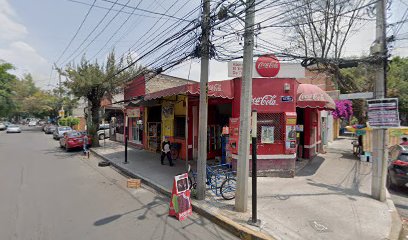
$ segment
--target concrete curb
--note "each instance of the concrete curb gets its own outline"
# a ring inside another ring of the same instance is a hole
[[[388,206],[391,216],[391,228],[387,239],[394,240],[398,240],[400,235],[403,230],[402,223],[401,219],[388,191],[387,189],[386,194],[386,202]]]
[[[198,200],[194,200],[192,203],[193,211],[203,216],[208,219],[212,222],[223,228],[241,239],[250,240],[276,240],[273,237],[257,231],[251,229],[239,224],[224,216],[218,214],[214,214],[207,210],[206,208],[202,207]],[[169,197],[171,197],[171,192],[167,190],[162,186],[158,184],[153,183],[153,181],[146,177],[135,174],[127,170],[118,164],[112,161],[106,157],[98,153],[95,150],[91,149],[90,150],[95,156],[100,158],[111,163],[111,167],[112,166],[128,176],[141,179],[142,183],[150,187],[160,193]]]

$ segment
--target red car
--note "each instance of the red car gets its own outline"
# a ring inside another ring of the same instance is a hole
[[[80,132],[74,131],[65,132],[62,138],[60,138],[60,147],[66,149],[66,151],[68,151],[75,148],[83,148],[83,139],[85,135]],[[92,137],[88,136],[88,146],[92,145],[91,144],[91,138]]]

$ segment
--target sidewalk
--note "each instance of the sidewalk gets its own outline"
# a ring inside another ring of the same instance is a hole
[[[206,199],[202,201],[193,200],[193,206],[194,210],[239,236],[246,239],[363,239],[397,239],[401,225],[392,200],[383,203],[370,198],[371,184],[371,164],[358,161],[352,154],[350,139],[340,139],[328,147],[327,153],[318,156],[298,170],[296,178],[258,178],[258,217],[262,222],[262,226],[258,229],[245,224],[251,215],[251,201],[249,197],[248,213],[240,213],[233,211],[234,201],[227,201],[208,193]],[[171,190],[173,176],[185,171],[184,161],[177,160],[175,168],[160,164],[159,154],[130,148],[128,152],[128,164],[123,164],[124,156],[124,145],[107,140],[105,147],[91,149],[94,153],[105,159],[109,160],[114,166],[129,174],[143,179],[145,183],[162,192],[169,195]]]

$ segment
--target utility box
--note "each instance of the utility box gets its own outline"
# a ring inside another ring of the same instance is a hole
[[[127,182],[127,187],[130,188],[134,188],[136,189],[141,187],[141,179],[128,179]]]

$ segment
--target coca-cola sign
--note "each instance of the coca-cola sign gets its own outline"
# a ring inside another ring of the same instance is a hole
[[[222,90],[222,85],[220,84],[211,84],[211,82],[208,86],[208,90],[210,91],[217,92],[221,92]]]
[[[264,77],[275,77],[279,72],[280,68],[280,64],[279,60],[273,55],[272,54],[268,55],[260,56],[256,62],[256,69],[259,74],[260,75]]]
[[[324,94],[320,93],[310,94],[306,94],[303,93],[298,97],[298,101],[325,101],[325,97]]]
[[[265,95],[262,97],[253,97],[252,100],[252,104],[258,106],[272,106],[277,105],[276,102],[276,95]]]

